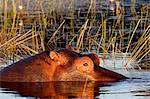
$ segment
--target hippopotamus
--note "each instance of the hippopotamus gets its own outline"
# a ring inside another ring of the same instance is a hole
[[[60,81],[86,81],[84,80],[93,81],[108,82],[117,81],[123,79],[124,79],[128,78],[120,74],[104,68],[99,66],[100,62],[100,60],[97,54],[94,53],[84,54],[74,51],[69,48],[64,48],[64,49],[48,51],[45,51],[33,56],[21,60],[6,67],[0,71],[0,82],[41,82]]]

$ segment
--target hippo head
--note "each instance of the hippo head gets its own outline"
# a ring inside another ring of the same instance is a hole
[[[126,77],[122,75],[109,70],[101,67],[99,66],[100,62],[100,60],[97,54],[92,53],[90,54],[83,54],[73,51],[70,49],[62,49],[57,51],[43,52],[41,53],[25,59],[19,61],[5,68],[0,71],[0,81],[5,82],[40,82],[59,81],[83,81],[87,80],[94,81],[115,81],[126,78]]]
[[[53,63],[57,64],[56,67],[53,77],[54,81],[83,81],[87,80],[94,81],[116,81],[121,79],[126,78],[126,77],[122,75],[112,71],[106,69],[99,66],[100,62],[100,60],[97,54],[92,53],[90,54],[84,54],[78,53],[69,49],[62,49],[58,51],[51,51],[50,54],[51,61],[53,61]]]

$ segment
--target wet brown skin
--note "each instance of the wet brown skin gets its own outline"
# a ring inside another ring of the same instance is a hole
[[[47,52],[43,52],[34,56],[21,60],[1,70],[0,75],[0,81],[3,82],[41,82],[60,81],[84,81],[87,79],[90,81],[101,81],[99,82],[106,81],[117,81],[123,79],[127,78],[126,77],[122,75],[99,66],[100,62],[99,58],[96,54],[90,53],[92,54],[81,54],[76,52],[69,49],[60,49],[62,50]]]

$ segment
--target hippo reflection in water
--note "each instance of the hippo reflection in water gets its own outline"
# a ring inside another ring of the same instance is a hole
[[[8,83],[4,82],[1,83],[2,91],[3,92],[7,92],[8,95],[11,94],[11,98],[13,97],[12,94],[15,90],[15,94],[19,94],[20,96],[27,97],[37,97],[34,99],[73,99],[94,99],[94,97],[99,96],[100,96],[100,91],[101,87],[106,86],[110,86],[112,85],[106,82],[96,83],[98,82],[90,82],[90,81],[86,83],[86,89],[85,86],[85,82],[81,81],[82,82],[74,81],[70,81],[66,82],[62,81],[56,81],[54,82],[38,83],[32,82],[26,83],[22,83],[10,82],[12,83],[6,82]]]
[[[87,79],[90,81],[101,81],[99,82],[106,81],[104,82],[111,81],[117,81],[123,79],[127,78],[126,77],[122,75],[99,66],[100,62],[100,60],[97,54],[89,53],[91,54],[81,54],[66,48],[67,49],[62,49],[57,51],[43,52],[34,56],[21,60],[1,70],[0,75],[0,81],[3,82],[41,82],[60,81],[84,81]]]

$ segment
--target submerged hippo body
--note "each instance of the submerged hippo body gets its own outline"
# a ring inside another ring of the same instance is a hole
[[[94,81],[118,81],[118,80],[126,78],[126,77],[122,75],[106,69],[99,66],[100,61],[97,55],[95,54],[81,54],[73,51],[69,49],[60,49],[62,50],[54,51],[46,52],[46,51],[36,55],[19,61],[1,70],[0,75],[0,81],[3,82],[41,82],[60,81],[85,81],[86,79]]]

